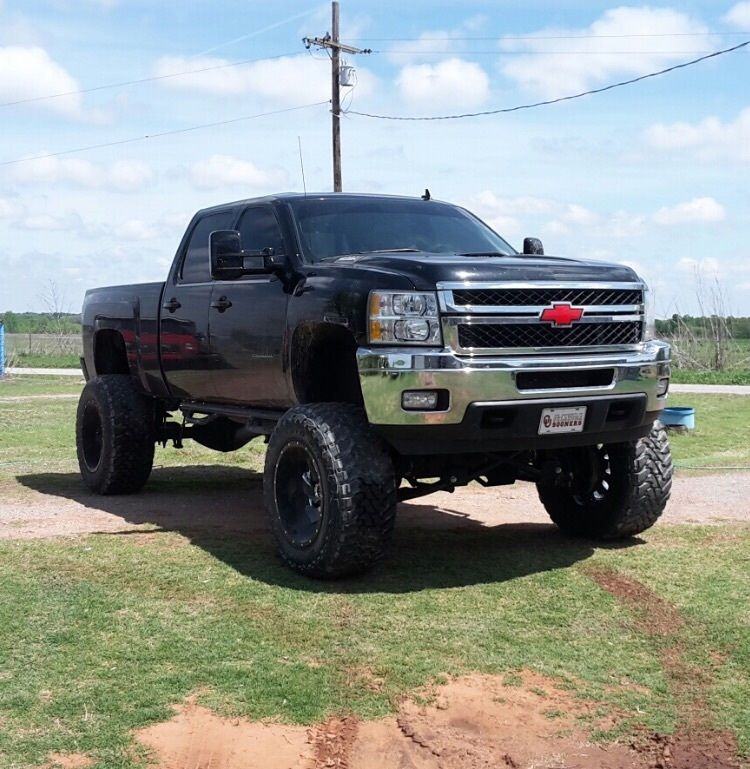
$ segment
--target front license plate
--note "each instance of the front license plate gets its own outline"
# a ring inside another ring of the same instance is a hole
[[[538,431],[539,435],[550,434],[578,433],[583,432],[587,407],[585,406],[576,406],[574,407],[565,407],[545,408],[542,412]]]

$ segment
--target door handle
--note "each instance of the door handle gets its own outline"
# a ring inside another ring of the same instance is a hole
[[[181,307],[181,303],[174,297],[162,305],[162,308],[169,311],[170,313],[174,313],[178,309]]]
[[[220,312],[223,312],[231,307],[232,303],[226,296],[222,296],[217,300],[211,301],[210,307],[216,309]]]

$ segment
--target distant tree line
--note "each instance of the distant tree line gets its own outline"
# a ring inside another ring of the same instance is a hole
[[[6,333],[49,334],[79,334],[81,330],[80,323],[80,315],[68,313],[39,313],[27,312],[19,313],[8,311],[0,314],[0,321],[4,326]]]
[[[4,324],[6,333],[57,334],[61,333],[80,334],[80,315],[69,313],[39,313],[27,312],[19,313],[8,311],[0,314],[0,319]],[[656,319],[657,333],[666,336],[673,336],[688,330],[699,338],[706,334],[706,329],[710,327],[709,317],[674,314],[670,319]],[[737,339],[750,339],[750,317],[730,317],[723,319],[732,338]]]
[[[670,337],[688,331],[698,338],[712,335],[709,330],[715,325],[710,322],[717,319],[712,317],[683,315],[674,314],[671,318],[656,321],[657,332],[662,335]],[[750,317],[734,317],[730,316],[721,319],[731,337],[735,339],[750,339]]]

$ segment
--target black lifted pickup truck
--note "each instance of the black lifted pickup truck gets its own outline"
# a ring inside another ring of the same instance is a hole
[[[87,381],[77,412],[77,448],[82,478],[96,493],[119,494],[139,491],[149,478],[156,444],[191,439],[218,451],[236,451],[258,435],[267,441],[263,492],[270,525],[282,559],[298,572],[317,577],[337,577],[365,570],[384,555],[393,529],[397,501],[473,483],[490,486],[530,480],[554,523],[571,535],[607,539],[632,536],[655,524],[670,494],[672,464],[666,434],[658,419],[669,388],[670,347],[655,339],[647,286],[629,267],[545,256],[540,241],[528,238],[522,255],[475,216],[460,207],[428,199],[338,193],[272,196],[218,206],[196,213],[181,242],[165,282],[89,290],[83,306],[84,371]]]

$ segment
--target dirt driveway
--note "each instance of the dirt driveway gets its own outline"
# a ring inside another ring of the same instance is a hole
[[[99,497],[86,492],[76,473],[37,473],[18,476],[18,485],[4,490],[0,505],[0,538],[33,538],[129,530],[146,526],[174,530],[206,528],[227,531],[261,531],[265,529],[260,476],[240,468],[227,466],[196,466],[155,469],[146,492],[125,497]],[[538,500],[533,485],[520,483],[513,486],[488,489],[473,486],[458,490],[455,494],[438,493],[400,506],[398,522],[399,527],[429,529],[492,527],[510,523],[550,523]],[[661,524],[689,523],[750,522],[750,472],[706,476],[677,476],[673,494]]]

